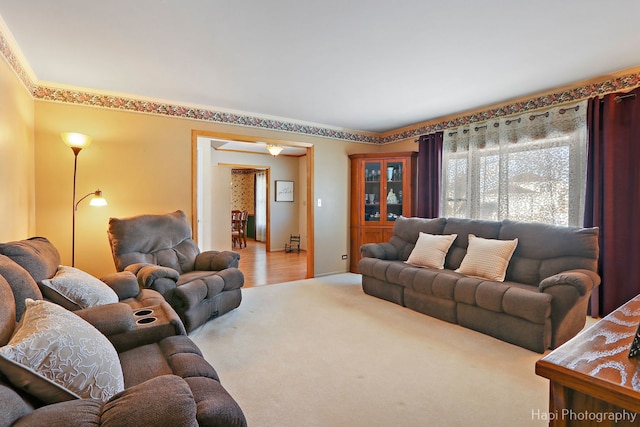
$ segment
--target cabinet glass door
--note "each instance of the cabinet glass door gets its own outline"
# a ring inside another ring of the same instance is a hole
[[[382,168],[382,163],[377,161],[372,162],[365,162],[364,173],[364,201],[365,205],[364,212],[364,222],[381,222],[381,198]]]
[[[387,161],[384,165],[384,175],[386,191],[385,198],[386,212],[384,212],[384,219],[389,222],[393,222],[403,214],[403,195],[404,177],[403,177],[405,162],[400,160],[398,161]]]

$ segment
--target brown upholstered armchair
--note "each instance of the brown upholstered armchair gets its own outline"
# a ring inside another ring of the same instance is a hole
[[[140,288],[150,288],[160,292],[181,318],[187,331],[191,331],[211,318],[221,315],[239,306],[241,299],[241,288],[244,283],[244,275],[238,268],[240,254],[230,251],[200,251],[193,239],[191,227],[183,211],[179,210],[169,214],[150,214],[124,218],[110,218],[108,234],[115,265],[118,271],[129,271],[136,275]]]

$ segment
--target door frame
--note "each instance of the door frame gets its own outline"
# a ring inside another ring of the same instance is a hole
[[[264,142],[286,146],[291,146],[306,148],[306,164],[307,170],[306,187],[307,247],[307,265],[306,278],[314,278],[314,211],[313,206],[314,194],[314,148],[313,144],[299,142],[274,138],[260,137],[248,135],[217,132],[193,129],[191,133],[191,151],[192,171],[191,175],[192,189],[192,215],[191,222],[194,237],[198,237],[198,194],[199,190],[198,185],[198,157],[197,142],[199,137],[205,137],[227,140],[255,143],[260,142]],[[270,219],[269,212],[271,211],[267,206],[267,214],[268,222]],[[270,233],[268,232],[267,239],[269,244]]]

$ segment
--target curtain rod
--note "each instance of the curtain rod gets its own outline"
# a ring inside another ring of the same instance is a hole
[[[561,108],[558,110],[559,114],[564,114],[568,111],[572,110],[579,111],[580,104],[571,107]],[[545,111],[545,112],[537,114],[532,114],[528,117],[531,121],[538,117],[549,117],[549,110]],[[521,123],[521,117],[519,117],[515,119],[508,119],[504,121],[506,125],[516,122]],[[636,94],[630,94],[628,95],[624,95],[616,98],[616,102],[620,102],[619,98],[634,97],[635,99]],[[480,125],[473,128],[476,131],[487,127],[486,123],[485,125]],[[451,131],[448,133],[450,137],[458,132],[456,131]],[[499,127],[499,122],[496,122],[492,125],[495,127]],[[464,129],[463,133],[468,133],[470,129]],[[419,142],[419,138],[414,140],[415,143]]]
[[[615,100],[616,103],[620,103],[623,99],[628,98],[636,98],[636,94],[634,93],[629,94],[616,96],[614,100]]]

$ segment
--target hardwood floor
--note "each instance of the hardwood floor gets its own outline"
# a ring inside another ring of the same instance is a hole
[[[247,247],[241,249],[236,247],[233,250],[241,254],[239,269],[244,273],[245,279],[244,288],[247,288],[297,280],[306,278],[306,251],[285,253],[284,251],[275,251],[267,253],[265,244],[251,239],[247,239]]]

